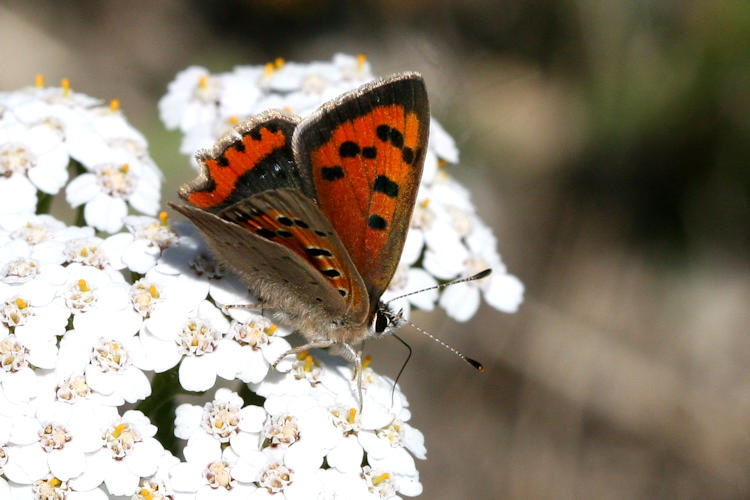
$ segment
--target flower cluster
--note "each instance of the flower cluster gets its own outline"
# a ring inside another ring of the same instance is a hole
[[[42,76],[38,76],[36,86],[17,91],[0,93],[0,200],[0,215],[33,214],[38,205],[45,197],[57,194],[69,180],[69,164],[75,165],[78,175],[65,187],[66,198],[72,207],[84,206],[85,223],[99,230],[113,233],[121,229],[129,208],[152,216],[159,212],[161,173],[148,154],[146,139],[127,122],[119,108],[119,102],[115,99],[105,106],[100,100],[72,91],[68,80],[64,79],[60,87],[45,87]]]
[[[362,414],[358,412],[357,387],[350,367],[338,360],[314,358],[308,353],[272,371],[269,366],[290,348],[286,330],[262,316],[234,307],[225,312],[221,305],[249,303],[253,300],[242,285],[216,265],[190,225],[171,227],[161,218],[134,217],[125,219],[130,231],[99,239],[91,227],[71,227],[48,215],[15,215],[0,222],[0,493],[28,499],[44,490],[61,498],[73,491],[81,498],[105,498],[108,494],[152,498],[157,493],[187,498],[222,490],[242,498],[282,494],[279,498],[308,498],[311,491],[351,498],[395,498],[396,493],[415,496],[422,490],[411,453],[422,459],[425,453],[421,434],[408,425],[407,402],[393,382],[366,368]],[[187,440],[182,463],[155,439],[156,428],[140,410],[120,411],[123,404],[137,405],[152,394],[149,375],[176,368],[180,388],[187,391],[205,391],[214,387],[217,377],[249,383],[264,406],[245,405],[236,394],[220,389],[214,401],[201,408],[184,405],[178,408],[175,435]],[[138,279],[125,280],[122,270]]]
[[[424,171],[410,230],[398,269],[383,299],[387,300],[412,291],[426,288],[490,268],[493,272],[489,278],[450,286],[441,293],[433,290],[394,301],[394,308],[408,314],[411,306],[430,311],[437,302],[456,321],[467,321],[477,312],[482,294],[487,303],[503,312],[515,312],[522,301],[523,285],[516,277],[508,273],[497,251],[496,239],[491,230],[478,216],[467,191],[445,171],[444,164],[458,164],[459,155],[454,141],[433,117],[431,121],[429,143],[425,158]],[[194,66],[181,71],[169,85],[168,92],[159,103],[161,117],[167,128],[177,128],[184,134],[180,152],[193,157],[198,148],[208,148],[242,119],[267,109],[281,109],[305,117],[325,102],[374,78],[365,57],[336,54],[332,60],[301,64],[277,60],[262,66],[239,66],[229,73],[212,74],[205,68]]]
[[[138,499],[239,498],[262,499],[345,498],[375,500],[420,495],[422,488],[414,459],[425,459],[424,436],[411,425],[407,400],[393,381],[374,372],[365,360],[360,402],[357,380],[349,363],[322,353],[304,353],[272,366],[291,346],[288,329],[240,305],[256,303],[245,286],[216,262],[191,224],[170,224],[164,211],[157,216],[161,175],[147,153],[145,139],[127,123],[115,102],[105,107],[97,100],[72,92],[66,82],[59,88],[45,88],[40,81],[35,88],[0,94],[0,301],[0,498],[50,498],[101,499],[123,496]],[[179,74],[160,106],[167,124],[182,127],[190,150],[242,116],[270,107],[284,107],[305,115],[322,101],[372,78],[365,59],[337,56],[331,62],[296,65],[277,61],[265,67],[238,68],[232,75],[213,76],[195,67]],[[458,158],[451,138],[434,122],[426,174],[401,267],[389,294],[492,267],[495,279],[482,285],[488,302],[508,312],[516,308],[523,287],[503,269],[491,231],[477,218],[468,194],[437,165]],[[210,391],[211,402],[177,406],[172,440],[157,432],[158,402],[172,401],[176,393]],[[81,211],[87,225],[73,227],[48,214],[49,198],[64,189],[67,200]],[[437,301],[450,312],[458,301],[448,293],[409,297],[413,304],[429,310]],[[455,316],[466,320],[478,306],[479,288],[459,292],[475,301]],[[220,378],[243,389],[213,389]],[[70,164],[77,168],[78,176],[68,183]],[[128,206],[149,215],[128,215]]]

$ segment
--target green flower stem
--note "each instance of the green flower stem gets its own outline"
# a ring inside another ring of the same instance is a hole
[[[178,451],[178,445],[174,430],[176,402],[175,398],[176,394],[181,392],[178,376],[178,365],[168,371],[155,374],[151,383],[152,391],[151,395],[139,404],[136,408],[145,414],[158,429],[155,437],[164,447],[175,455]]]

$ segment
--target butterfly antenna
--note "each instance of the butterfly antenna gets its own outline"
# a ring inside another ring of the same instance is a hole
[[[457,356],[465,361],[478,371],[483,372],[485,371],[485,367],[481,363],[474,359],[466,356],[463,353],[421,328],[408,321],[407,322],[409,325],[421,333],[439,344]],[[489,274],[489,270],[487,270],[483,272]],[[474,277],[463,280],[475,279]]]
[[[413,351],[410,345],[397,335],[395,333],[391,335],[404,345],[408,350],[408,354],[399,371],[396,377],[392,388],[391,399],[391,407],[393,407],[394,401],[395,389],[398,382],[407,365],[410,360]]]
[[[389,300],[385,303],[387,304],[393,301],[416,294],[435,289],[441,289],[451,285],[466,282],[482,279],[490,275],[492,270],[488,268],[473,275],[468,277],[458,279],[444,283],[414,291],[407,293]]]

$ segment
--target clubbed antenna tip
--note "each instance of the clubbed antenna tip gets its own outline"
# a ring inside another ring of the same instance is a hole
[[[485,371],[485,367],[479,362],[473,359],[468,357],[464,357],[465,361],[466,361],[478,371],[483,373]]]
[[[488,276],[492,273],[492,270],[488,268],[470,277],[469,280],[475,280],[482,279]]]

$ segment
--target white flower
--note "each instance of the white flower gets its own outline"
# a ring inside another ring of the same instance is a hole
[[[62,480],[69,480],[83,473],[86,467],[86,454],[96,451],[101,445],[101,433],[97,424],[97,418],[101,416],[102,411],[97,403],[85,400],[77,404],[51,403],[41,405],[36,411],[36,418],[40,425],[37,431],[38,439],[38,444],[45,453],[45,459],[52,474]],[[110,410],[104,410],[105,414]]]
[[[437,120],[431,118],[430,125],[430,131],[429,135],[430,139],[429,143],[429,147],[436,155],[438,157],[450,163],[457,164],[459,161],[459,153],[454,140],[444,129]]]
[[[0,206],[0,215],[7,215],[32,214],[36,207],[37,201],[36,188],[25,176],[17,174],[12,174],[11,176],[0,180],[0,198],[3,202]]]
[[[168,370],[177,364],[182,357],[183,353],[178,342],[191,311],[196,310],[207,295],[209,287],[207,282],[182,275],[170,275],[164,274],[154,267],[144,278],[131,288],[130,295],[134,309],[145,318],[139,337],[142,343],[151,368],[158,373]]]
[[[493,273],[488,277],[483,279],[451,285],[444,291],[440,299],[440,304],[450,316],[459,321],[466,321],[474,315],[479,306],[481,291],[488,303],[499,310],[511,313],[516,311],[522,300],[524,287],[522,283],[516,277],[506,273],[506,269],[495,249],[495,238],[490,229],[478,220],[474,220],[472,233],[466,238],[468,250],[463,262],[465,275],[469,276],[486,269],[492,269]]]
[[[282,336],[285,332],[285,328],[280,328],[268,319],[257,315],[251,315],[244,322],[232,321],[229,333],[231,338],[222,339],[219,354],[224,359],[221,363],[234,370],[233,376],[247,383],[257,383],[264,379],[271,365],[277,361],[282,355],[291,349],[290,345]]]
[[[138,211],[154,216],[158,210],[160,183],[158,176],[150,169],[140,164],[113,159],[106,163],[102,163],[92,167],[92,173],[81,174],[68,184],[66,191],[66,199],[74,208],[85,204],[84,215],[87,223],[100,230],[112,233],[119,231],[127,214],[128,204]]]
[[[169,471],[181,462],[180,460],[172,455],[169,451],[164,450],[159,462],[156,472],[152,475],[142,479],[136,491],[131,498],[138,500],[167,500],[174,497],[175,492],[170,480]]]
[[[58,296],[62,297],[70,311],[74,314],[93,312],[104,314],[121,309],[127,304],[127,286],[121,274],[112,270],[105,270],[75,262],[66,267],[67,278],[58,290]]]
[[[99,407],[102,413],[93,425],[100,431],[100,446],[98,450],[88,454],[86,468],[83,473],[70,481],[72,488],[78,491],[86,491],[96,487],[103,482],[111,495],[129,495],[134,492],[141,478],[150,476],[155,473],[163,455],[163,447],[153,437],[157,430],[140,411],[127,411],[121,418],[113,407]]]
[[[410,304],[420,309],[428,311],[432,310],[438,298],[438,291],[435,287],[439,284],[434,277],[423,269],[416,267],[411,267],[401,264],[397,269],[388,288],[380,300],[384,302],[394,301],[389,304],[389,308],[394,311],[403,311],[405,320],[409,318]],[[408,293],[408,297],[395,298]]]
[[[13,334],[0,330],[0,386],[5,395],[10,401],[22,403],[34,399],[40,389],[36,373],[30,368],[29,351]]]
[[[203,408],[187,404],[180,405],[177,409],[175,435],[189,441],[183,452],[187,461],[171,469],[170,473],[172,482],[176,490],[187,492],[197,492],[199,496],[211,494],[232,495],[236,498],[244,498],[242,494],[246,495],[255,490],[255,486],[251,484],[256,478],[246,475],[248,463],[258,459],[261,432],[266,415],[265,409],[255,406],[242,407],[242,400],[237,394],[225,389],[219,389],[213,401],[205,404]],[[231,445],[222,451],[222,444],[227,442]],[[242,465],[236,465],[244,461]]]
[[[48,263],[61,264],[68,259],[65,253],[67,242],[72,239],[93,237],[94,231],[90,228],[84,228],[68,227],[60,221],[49,215],[33,215],[20,217],[16,216],[0,219],[0,225],[9,232],[11,240],[24,242],[29,246],[29,250],[21,250],[17,247],[15,256],[26,256],[40,263]]]
[[[16,175],[26,176],[37,189],[49,194],[56,194],[68,179],[67,167],[69,159],[63,143],[60,136],[44,125],[37,125],[30,127],[19,124],[0,127],[0,177],[0,184],[7,181],[11,176]]]
[[[13,328],[16,339],[26,349],[28,362],[34,366],[41,368],[54,368],[57,357],[57,336],[63,334],[70,314],[61,299],[54,299],[54,289],[48,286],[37,287],[19,286],[4,289],[0,288],[0,318],[2,322],[0,329],[7,328]],[[32,285],[32,282],[23,285]]]
[[[168,86],[168,92],[159,102],[160,116],[168,129],[179,128],[185,133],[199,123],[212,121],[216,115],[221,87],[218,79],[212,78],[206,69],[198,66],[192,66],[177,74],[176,78]]]
[[[219,357],[215,351],[219,345],[219,341],[229,327],[229,322],[218,309],[209,302],[203,301],[194,315],[186,319],[176,341],[180,352],[184,357],[179,369],[179,377],[180,383],[185,390],[198,391],[206,390],[213,386],[218,372],[222,370]]]
[[[38,277],[50,284],[57,284],[65,274],[64,270],[59,264],[66,258],[61,252],[47,253],[33,251],[39,247],[33,247],[21,239],[11,239],[4,244],[0,245],[0,282],[9,285],[19,285],[31,281]]]
[[[129,232],[126,247],[120,256],[124,266],[137,273],[144,274],[155,265],[163,250],[177,243],[178,238],[176,234],[167,224],[167,212],[161,212],[158,220],[148,216],[131,216],[125,217],[124,222]]]
[[[284,463],[282,457],[276,449],[270,447],[258,453],[251,459],[239,460],[234,467],[238,476],[257,482],[259,486],[251,498],[255,500],[263,499],[274,500],[301,500],[311,498],[319,498],[319,494],[324,490],[317,473],[321,469],[308,469],[304,468],[296,470]]]

